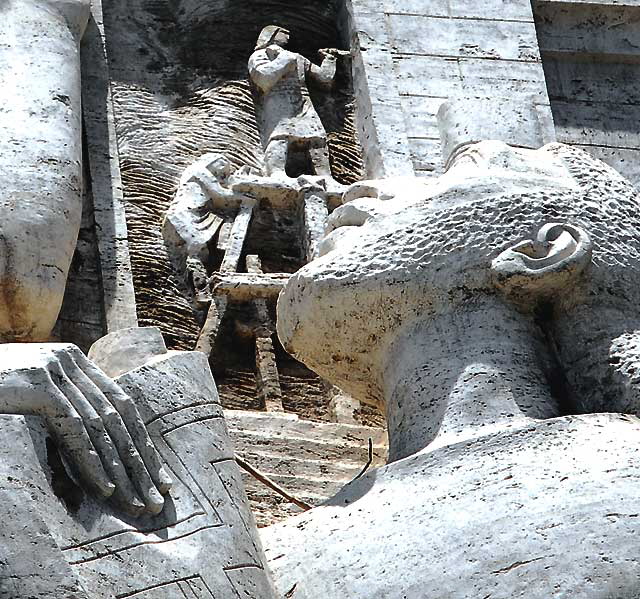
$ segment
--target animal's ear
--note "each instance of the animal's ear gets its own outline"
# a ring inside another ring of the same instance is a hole
[[[592,252],[592,245],[589,235],[582,228],[568,224],[549,223],[541,227],[534,240],[526,240],[516,244],[505,250],[493,260],[491,267],[495,286],[511,298],[529,302],[533,300],[553,297],[567,287],[572,286],[591,262]]]

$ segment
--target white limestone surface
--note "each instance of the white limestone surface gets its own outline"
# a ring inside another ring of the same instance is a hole
[[[390,464],[357,480],[324,505],[263,531],[266,547],[279,591],[297,597],[416,599],[424,597],[479,598],[635,598],[639,595],[637,546],[638,418],[640,403],[636,373],[640,367],[640,219],[637,190],[613,170],[579,150],[553,143],[540,150],[517,149],[500,142],[481,142],[459,153],[445,175],[408,194],[383,201],[372,192],[355,198],[362,225],[339,227],[332,233],[334,247],[290,278],[278,301],[278,333],[286,348],[325,378],[362,401],[380,404],[387,412]],[[371,213],[366,216],[366,196],[374,196]],[[331,217],[336,224],[347,203]]]
[[[117,382],[140,410],[150,436],[174,482],[159,514],[128,514],[112,501],[105,504],[79,486],[72,470],[66,469],[44,426],[35,418],[0,416],[1,436],[13,442],[0,445],[0,492],[10,499],[9,508],[21,518],[32,511],[36,517],[35,526],[23,526],[19,543],[5,544],[3,536],[12,534],[14,528],[0,529],[0,576],[13,581],[13,588],[42,588],[45,584],[39,576],[49,576],[51,597],[71,597],[68,591],[80,587],[89,598],[122,597],[150,598],[187,596],[202,599],[243,596],[258,599],[275,598],[252,516],[248,506],[215,387],[205,356],[197,352],[170,352],[120,377]],[[26,547],[37,545],[49,550],[40,553],[48,568],[37,572],[15,563]],[[16,503],[26,495],[30,498],[27,505]]]
[[[82,206],[80,79],[79,42],[89,14],[89,0],[8,0],[2,4],[0,26],[0,184],[3,190],[0,207],[3,214],[0,231],[0,341],[47,340],[54,325],[62,302],[66,280],[80,226]]]

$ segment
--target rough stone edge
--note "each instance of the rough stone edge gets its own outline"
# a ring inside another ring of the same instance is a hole
[[[82,43],[81,59],[83,84],[82,88],[83,114],[86,132],[88,163],[91,181],[98,251],[104,296],[104,305],[107,334],[123,328],[136,327],[138,322],[131,265],[118,150],[104,35],[102,0],[91,0],[91,19]]]
[[[405,120],[395,79],[388,76],[395,73],[386,24],[386,14],[382,11],[376,14],[364,12],[354,6],[354,0],[346,0],[344,14],[347,24],[346,28],[350,38],[353,60],[352,64],[354,91],[357,100],[356,123],[358,136],[363,152],[366,174],[368,178],[377,178],[397,176],[411,176],[415,174],[410,152]],[[376,31],[370,31],[371,27],[375,27]],[[376,86],[376,70],[378,81]],[[386,85],[381,85],[383,79]]]

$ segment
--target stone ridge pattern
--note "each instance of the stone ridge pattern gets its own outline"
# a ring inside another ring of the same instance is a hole
[[[162,218],[173,197],[181,172],[199,156],[208,152],[223,153],[236,168],[244,165],[260,169],[262,155],[246,65],[260,28],[275,19],[296,32],[294,42],[315,61],[315,48],[336,45],[336,4],[317,1],[308,6],[294,8],[279,2],[244,3],[240,9],[225,2],[199,3],[186,0],[176,5],[140,0],[129,2],[118,0],[104,5],[105,33],[112,88],[137,306],[141,326],[159,326],[165,335],[169,348],[193,349],[199,330],[195,315],[184,297],[183,283],[172,269],[160,232]],[[329,144],[333,151],[335,174],[350,181],[358,177],[359,153],[351,118],[351,98],[339,80],[336,98],[328,99],[320,112],[329,117]]]

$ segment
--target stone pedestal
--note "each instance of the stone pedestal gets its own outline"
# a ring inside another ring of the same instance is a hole
[[[16,583],[46,586],[51,597],[102,598],[106,597],[167,599],[193,597],[205,599],[241,597],[260,599],[274,597],[252,515],[248,506],[215,387],[204,355],[197,352],[170,352],[118,378],[118,382],[137,404],[152,438],[175,481],[161,514],[134,519],[84,493],[69,474],[39,420],[16,417],[0,417],[1,438],[12,440],[0,448],[0,490],[14,514],[11,527],[2,526],[0,544],[5,551],[0,560],[0,579],[14,585],[11,589],[0,586],[0,597],[25,597],[31,595],[15,594]],[[32,554],[44,567],[24,568],[23,557],[33,545],[47,547],[45,554],[39,549]]]

